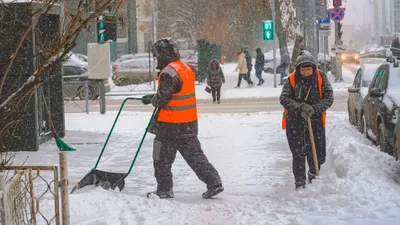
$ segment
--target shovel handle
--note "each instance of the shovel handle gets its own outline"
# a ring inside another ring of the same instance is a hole
[[[308,127],[310,138],[312,149],[314,164],[315,169],[316,173],[316,176],[319,176],[319,167],[317,155],[316,149],[314,136],[312,126],[311,119],[309,116],[307,117]]]
[[[106,147],[112,134],[116,124],[118,120],[123,108],[124,108],[125,103],[130,100],[139,100],[137,101],[147,100],[147,98],[126,98],[122,103],[119,110],[117,115],[112,126],[110,131],[104,144],[97,161],[94,168],[96,169],[98,165]]]

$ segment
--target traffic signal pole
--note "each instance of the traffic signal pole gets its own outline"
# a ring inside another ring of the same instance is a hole
[[[276,65],[276,50],[275,31],[275,12],[275,0],[272,0],[272,13],[273,31],[273,37],[274,35],[273,42],[273,65],[274,83],[274,88],[277,88],[277,82]]]
[[[305,45],[306,49],[310,52],[315,59],[316,60],[318,60],[317,49],[317,38],[316,7],[316,1],[314,0],[306,0],[305,3],[305,28],[304,26],[305,32]]]

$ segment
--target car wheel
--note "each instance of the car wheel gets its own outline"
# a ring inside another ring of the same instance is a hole
[[[362,131],[361,133],[365,134],[365,136],[369,141],[370,139],[370,138],[368,134],[368,127],[366,121],[365,115],[362,115],[361,121],[362,125]]]
[[[355,121],[353,120],[351,115],[349,105],[348,108],[348,115],[349,123],[354,126],[356,125]]]
[[[88,86],[88,99],[90,100],[94,100],[95,95],[94,90],[95,89],[91,86]],[[78,96],[80,99],[81,100],[85,100],[85,87],[80,87],[79,90]]]
[[[378,132],[378,136],[377,141],[378,139],[378,144],[380,145],[380,149],[381,151],[389,154],[389,155],[393,155],[393,152],[388,143],[388,141],[387,132],[385,127],[383,123],[383,122],[379,125]]]
[[[393,152],[393,156],[397,162],[399,160],[400,150],[398,147],[396,135],[394,138],[394,145]]]
[[[365,124],[364,120],[365,120],[364,116],[362,115],[361,119],[358,119],[357,121],[357,125],[358,131],[362,134],[364,134],[365,130]]]

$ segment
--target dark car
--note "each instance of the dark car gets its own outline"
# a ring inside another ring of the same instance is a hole
[[[348,93],[349,91],[347,106],[348,104],[348,111],[350,125],[351,124],[355,126],[362,132],[365,129],[361,120],[361,116],[362,104],[364,99],[368,92],[368,89],[380,64],[365,64],[359,68],[356,75],[352,86],[348,88]]]
[[[369,87],[368,93],[364,99],[362,106],[361,118],[364,125],[364,130],[366,137],[371,139],[380,146],[381,151],[391,154],[394,146],[394,131],[396,123],[396,114],[400,101],[400,70],[398,61],[395,58],[393,63],[392,58],[388,58],[388,62],[382,64],[377,70]]]
[[[99,86],[96,80],[88,79],[87,68],[77,65],[62,65],[63,73],[63,90],[65,97],[73,99],[77,97],[81,100],[85,100],[85,92],[84,81],[88,81],[88,100],[96,100],[99,96]],[[110,91],[110,84],[104,84],[104,89],[106,93]]]
[[[396,119],[396,126],[394,132],[394,145],[393,154],[397,161],[398,159],[399,161],[400,151],[400,109],[398,109],[395,111]]]

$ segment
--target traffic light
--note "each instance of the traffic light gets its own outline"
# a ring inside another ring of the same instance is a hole
[[[334,7],[338,7],[342,6],[342,0],[333,0],[333,5]]]
[[[115,16],[99,16],[98,18],[97,29],[97,33],[98,39],[97,37],[98,42],[104,42],[109,40],[113,40],[115,43],[117,39],[117,27],[116,20]]]
[[[105,40],[105,23],[104,18],[103,16],[99,16],[98,18],[97,29],[97,35],[98,39],[97,37],[98,42],[104,42]]]
[[[337,23],[337,26],[338,30],[337,28],[338,36],[338,37],[340,41],[343,33],[342,28],[342,25],[343,27],[342,23],[338,22],[340,23]]]
[[[264,21],[263,24],[263,39],[266,40],[274,40],[274,31],[273,27],[274,25],[273,21],[269,20],[270,21]]]

